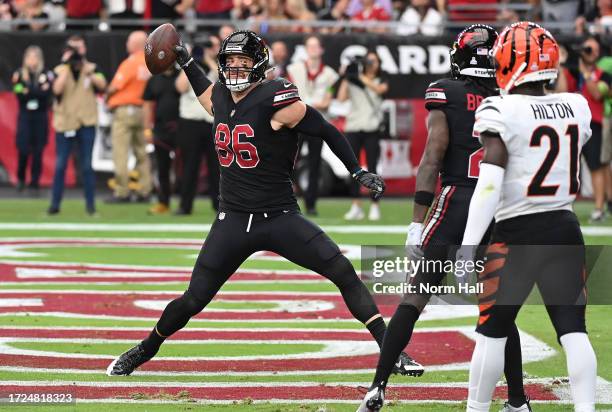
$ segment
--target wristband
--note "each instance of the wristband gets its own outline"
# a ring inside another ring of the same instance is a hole
[[[415,193],[414,202],[418,204],[429,207],[432,205],[434,198],[435,197],[433,193],[426,191],[418,191]]]

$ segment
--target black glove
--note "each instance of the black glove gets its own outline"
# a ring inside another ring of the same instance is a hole
[[[361,169],[354,173],[352,177],[372,192],[373,200],[377,200],[381,198],[385,190],[385,184],[383,179],[379,176],[373,173],[371,173],[363,169]]]
[[[174,47],[174,49],[176,56],[176,62],[183,68],[188,65],[188,64],[192,58],[190,54],[185,46],[185,44],[181,41],[179,44]]]

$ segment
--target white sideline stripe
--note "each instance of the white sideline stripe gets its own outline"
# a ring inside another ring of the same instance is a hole
[[[188,271],[167,273],[161,272],[137,272],[128,270],[124,271],[114,271],[94,269],[94,270],[46,268],[37,268],[23,267],[16,266],[16,276],[20,279],[48,279],[65,278],[69,279],[94,277],[111,279],[116,278],[125,278],[127,277],[135,279],[144,278],[157,278],[180,277],[188,279],[192,276]],[[306,275],[317,280],[322,279],[326,280],[322,276],[312,272],[305,272],[299,275]],[[295,275],[292,273],[288,273],[282,272],[274,275],[281,277]],[[247,282],[261,282],[261,280],[254,279]],[[247,271],[243,270],[235,272],[239,274]],[[268,274],[263,272],[254,274]],[[239,281],[233,280],[234,283]],[[275,282],[279,282],[278,278]],[[290,281],[295,282],[295,280]]]
[[[36,298],[17,298],[13,299],[9,298],[0,298],[0,308],[7,307],[24,307],[39,306],[43,306],[42,299]]]
[[[375,341],[326,340],[248,340],[226,339],[212,339],[203,341],[193,341],[175,340],[166,342],[167,345],[226,345],[233,344],[259,346],[264,345],[298,345],[302,344],[321,345],[321,349],[315,349],[310,351],[291,354],[252,355],[238,356],[225,356],[221,355],[209,356],[191,356],[187,357],[173,356],[156,357],[157,360],[176,361],[187,363],[201,361],[225,361],[232,362],[252,360],[282,360],[293,359],[300,360],[309,359],[342,358],[354,356],[370,355],[379,353],[379,349]],[[14,338],[0,338],[0,354],[24,356],[47,356],[65,359],[115,359],[117,355],[107,354],[96,354],[70,353],[51,350],[21,349],[11,345],[19,342],[54,343],[107,344],[111,341],[104,339],[78,339],[28,338]],[[112,340],[112,344],[123,343],[127,345],[133,344],[133,340],[118,339]]]
[[[206,232],[210,230],[211,224],[130,224],[84,223],[6,223],[0,223],[0,230],[41,230],[74,231],[102,231],[125,232],[174,232],[178,233],[197,232]],[[403,225],[328,225],[321,226],[324,231],[332,233],[358,233],[373,234],[377,233],[392,234],[406,234],[408,227]],[[584,235],[595,236],[612,236],[612,227],[590,226],[584,226],[581,228]]]
[[[316,300],[268,300],[264,301],[244,300],[228,300],[218,299],[213,303],[237,303],[245,305],[252,304],[263,303],[274,304],[274,307],[260,309],[238,308],[206,308],[206,312],[241,313],[285,312],[290,313],[318,312],[331,310],[335,308],[334,302]],[[168,300],[136,300],[132,303],[137,307],[158,311],[163,311],[170,301]]]
[[[0,264],[5,264],[17,267],[29,266],[54,267],[74,267],[78,269],[85,267],[99,269],[132,270],[151,270],[181,272],[177,274],[190,273],[194,265],[184,266],[167,266],[147,265],[103,264],[97,263],[67,262],[43,261],[11,260],[0,259]],[[298,274],[303,275],[307,274],[317,277],[321,276],[311,271],[307,271],[302,269],[257,269],[239,268],[234,274],[255,273],[278,275],[291,275]],[[176,275],[177,273],[172,273],[169,275]]]
[[[95,319],[129,321],[151,321],[156,322],[160,317],[127,317],[108,315],[97,315],[61,312],[7,312],[0,313],[0,317],[5,317],[16,316],[20,317],[41,316],[49,316],[65,318],[82,319]],[[191,319],[190,322],[202,322],[225,323],[301,323],[308,323],[312,322],[321,323],[337,323],[339,319],[313,319],[291,318],[289,319],[247,319],[243,320],[229,319]],[[356,320],[348,318],[340,321],[353,322],[359,324]]]
[[[321,276],[317,276],[317,278],[310,280],[239,280],[230,280],[229,282],[232,284],[242,285],[247,284],[276,284],[280,283],[301,284],[317,284],[330,282],[327,279]],[[46,283],[37,281],[24,281],[22,282],[2,282],[2,285],[7,286],[27,285],[38,286],[42,284],[47,285],[75,285],[76,282],[72,281],[54,281],[50,283]],[[183,285],[189,283],[189,278],[185,278],[184,280],[160,281],[149,281],[141,284],[152,285]],[[86,280],[81,283],[86,283],[89,285],[124,285],[129,282],[121,281],[101,281],[91,282]],[[129,275],[125,275],[122,277],[129,277]]]
[[[187,327],[181,331],[194,332],[209,332],[213,333],[218,332],[280,332],[313,333],[323,332],[328,333],[341,333],[346,332],[363,334],[369,336],[371,336],[366,328],[356,329],[343,329],[321,328],[262,328],[258,327],[256,330],[252,328],[213,328]],[[98,331],[121,331],[144,332],[150,332],[152,327],[116,327],[64,326],[0,326],[0,336],[3,330],[27,330],[31,331],[54,330],[73,330],[97,332]],[[416,330],[421,331],[417,326]],[[109,341],[113,339],[108,338]]]
[[[23,294],[27,293],[46,294],[97,294],[120,295],[179,295],[183,293],[185,289],[171,291],[153,290],[148,291],[146,290],[88,290],[68,289],[64,290],[54,289],[34,289],[0,289],[0,294]],[[341,296],[339,291],[335,292],[310,292],[278,291],[246,291],[224,291],[218,292],[216,296],[221,297],[225,295],[247,295],[252,296],[256,294],[260,295],[283,296],[288,296],[311,297],[315,299],[322,296],[328,296],[332,297]],[[22,285],[33,285],[40,284],[40,282],[2,282],[3,287]],[[73,282],[61,283],[63,282],[54,282],[53,285],[74,284]],[[88,282],[88,285],[97,284],[93,282]],[[163,283],[168,286],[174,283]],[[115,285],[121,283],[111,283]]]

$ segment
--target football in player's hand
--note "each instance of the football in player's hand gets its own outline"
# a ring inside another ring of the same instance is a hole
[[[167,70],[175,61],[176,57],[174,47],[180,43],[180,37],[175,27],[170,23],[165,23],[160,26],[151,33],[148,37],[145,46],[145,59],[147,67],[152,74],[159,74]]]

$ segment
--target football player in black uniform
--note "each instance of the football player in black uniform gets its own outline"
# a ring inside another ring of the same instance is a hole
[[[426,91],[425,104],[430,113],[427,120],[428,138],[424,154],[417,172],[414,204],[413,221],[410,225],[406,242],[408,253],[412,259],[443,260],[448,259],[450,246],[460,245],[467,220],[470,202],[477,181],[483,150],[477,138],[472,136],[475,110],[484,98],[497,94],[494,70],[489,60],[489,53],[497,37],[497,33],[492,27],[478,24],[467,28],[459,34],[450,51],[451,71],[452,78],[442,79],[431,84]],[[410,341],[415,323],[432,295],[415,293],[406,295],[389,323],[374,380],[358,411],[377,411],[382,407],[386,385],[397,356]],[[506,346],[506,365],[505,372],[508,383],[509,400],[504,407],[504,412],[531,410],[523,389],[521,352],[518,331],[515,326]],[[445,276],[443,272],[420,271],[409,280],[420,291],[419,284],[439,285]],[[441,176],[442,190],[434,202],[437,179]],[[488,244],[488,236],[482,241]]]
[[[165,339],[185,326],[191,317],[202,311],[237,268],[254,252],[262,250],[273,251],[295,263],[325,276],[338,287],[352,315],[365,325],[380,346],[386,329],[385,323],[368,291],[357,275],[351,263],[340,251],[337,245],[317,226],[302,216],[292,189],[291,174],[298,149],[298,133],[314,136],[321,136],[358,182],[371,190],[376,198],[382,196],[385,186],[381,177],[361,169],[347,139],[315,110],[301,101],[296,87],[286,79],[264,80],[269,67],[268,51],[262,39],[251,31],[237,31],[223,41],[218,57],[219,79],[213,86],[182,45],[176,46],[177,60],[185,72],[201,104],[214,118],[214,137],[221,171],[219,212],[196,261],[187,292],[167,305],[154,329],[146,339],[111,363],[106,371],[110,375],[129,375],[136,368],[153,357]],[[404,353],[398,355],[400,360],[395,372],[405,374],[422,374],[422,367]]]

